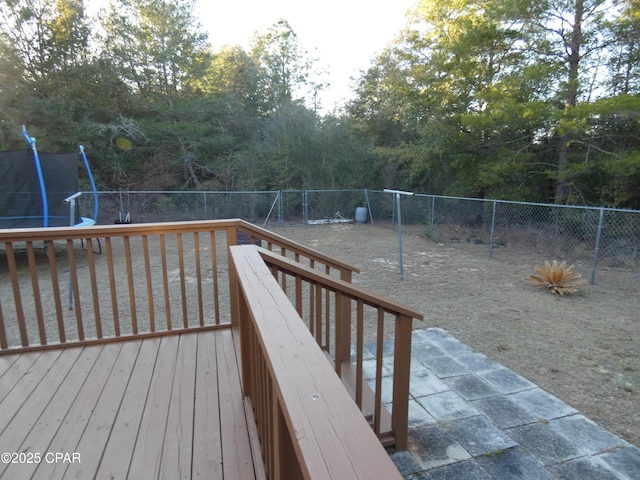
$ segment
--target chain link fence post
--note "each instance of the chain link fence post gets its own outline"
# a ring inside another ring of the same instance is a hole
[[[596,272],[599,254],[600,246],[602,235],[603,224],[604,218],[604,208],[600,208],[599,218],[597,231],[594,251],[593,258],[593,262],[591,276],[591,285],[595,285]]]
[[[493,250],[495,234],[496,215],[496,211],[497,201],[493,199],[492,206],[491,227],[490,234],[490,238],[489,257],[492,258],[493,256]]]
[[[431,209],[429,223],[430,223],[429,234],[429,235],[432,240],[434,236],[435,220],[435,211],[436,197],[432,195],[431,200]]]
[[[369,199],[368,191],[366,188],[364,191],[364,195],[368,213],[368,217],[371,224],[373,225],[374,223],[372,211],[371,206]]]

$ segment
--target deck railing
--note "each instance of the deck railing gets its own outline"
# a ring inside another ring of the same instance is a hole
[[[400,475],[359,410],[350,397],[306,326],[262,259],[273,260],[276,256],[251,246],[233,246],[232,250],[232,281],[237,287],[237,322],[241,346],[242,387],[255,419],[267,477],[271,479],[401,479]],[[342,289],[348,284],[337,280],[335,285]]]
[[[290,299],[298,315],[304,322],[319,346],[332,361],[336,373],[340,377],[383,444],[405,449],[407,445],[408,399],[411,353],[412,319],[422,320],[422,314],[414,309],[323,273],[321,269],[313,269],[260,248],[259,254]],[[389,354],[390,349],[393,354],[393,364],[384,363],[383,356]],[[392,405],[390,418],[387,410]]]
[[[0,230],[0,352],[51,346],[74,345],[148,335],[158,335],[186,329],[211,328],[230,323],[227,253],[227,247],[243,240],[243,235],[250,239],[260,238],[269,248],[307,263],[318,265],[348,281],[357,269],[285,238],[240,220],[117,225],[70,228]]]

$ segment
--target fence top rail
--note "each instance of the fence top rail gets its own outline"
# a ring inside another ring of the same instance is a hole
[[[238,220],[239,230],[251,234],[258,238],[262,239],[275,245],[282,246],[309,258],[342,271],[343,270],[350,271],[354,273],[360,273],[359,268],[312,249],[301,244],[288,239],[285,237],[252,224],[243,220]]]
[[[244,245],[230,247],[231,257],[237,273],[240,287],[247,304],[250,320],[255,326],[258,338],[274,388],[305,479],[401,479],[400,474],[365,419],[295,310],[262,259],[256,246]]]
[[[417,310],[388,298],[374,294],[364,289],[349,283],[327,275],[269,251],[255,246],[253,246],[259,253],[264,261],[268,265],[273,265],[289,274],[300,276],[306,280],[318,283],[332,290],[340,292],[352,298],[361,300],[370,306],[382,308],[386,311],[393,314],[406,316],[420,320],[424,319],[423,314]]]
[[[529,202],[484,198],[462,197],[422,194],[416,193],[415,197],[423,197],[452,200],[458,200],[482,202],[533,206],[542,207],[557,208],[572,209],[589,210],[615,212],[633,213],[640,214],[640,210],[626,209],[600,206],[578,205],[556,204]],[[369,190],[369,192],[374,192],[373,190]]]
[[[319,193],[326,192],[330,193],[343,192],[358,192],[363,193],[366,191],[363,189],[307,189],[303,190],[299,190],[305,192],[312,193]],[[290,192],[297,192],[298,190],[290,190]],[[289,192],[286,190],[282,192]]]
[[[117,195],[122,194],[130,194],[134,195],[141,194],[181,194],[192,195],[215,194],[277,194],[281,191],[275,190],[263,190],[255,191],[245,190],[241,191],[233,190],[178,190],[180,191],[172,190],[125,190],[121,191],[117,190],[106,190],[97,192],[101,194]],[[82,193],[93,193],[88,191],[83,191]]]
[[[99,191],[98,194],[108,194],[112,195],[121,194],[186,194],[191,195],[214,194],[270,194],[297,193],[308,192],[308,193],[337,192],[387,193],[382,190],[372,189],[327,189],[323,190],[317,189],[292,189],[290,190],[239,191],[200,190],[178,191],[165,191],[147,190]],[[437,195],[422,193],[415,193],[415,197],[421,197],[482,202],[493,202],[500,203],[562,208],[577,209],[600,210],[613,212],[636,213],[640,214],[640,210],[629,209],[591,205],[578,205],[556,204],[495,199],[489,198],[461,197],[442,195]],[[93,193],[88,191],[83,191],[82,193]]]

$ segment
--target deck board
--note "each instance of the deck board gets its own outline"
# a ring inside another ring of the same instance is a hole
[[[129,479],[160,478],[160,472],[167,420],[171,396],[173,379],[176,366],[176,358],[179,341],[179,336],[165,336],[161,341],[157,360],[149,390],[147,401],[132,458],[128,476]]]
[[[94,366],[101,349],[85,349],[77,358],[65,380],[63,388],[59,388],[39,417],[37,423],[20,443],[13,443],[20,445],[19,451],[34,452],[48,452],[49,443],[60,427],[64,418],[68,413],[74,401],[84,382]],[[19,478],[18,473],[23,478],[30,478],[37,468],[37,464],[21,465],[19,469],[12,469],[12,475],[6,478]],[[4,477],[0,467],[0,477]]]
[[[133,341],[123,343],[119,353],[115,359],[110,359],[113,366],[106,381],[96,378],[96,390],[102,384],[101,393],[75,448],[60,450],[64,452],[79,452],[82,460],[79,465],[66,465],[68,468],[64,478],[93,478],[95,471],[95,466],[99,465],[117,415],[119,410],[120,404],[133,369],[141,341]]]
[[[219,409],[219,397],[216,348],[216,342],[203,341],[200,337],[197,344],[196,382],[193,425],[194,431],[194,437],[202,440],[193,444],[192,471],[192,478],[222,478],[222,444]]]
[[[61,383],[58,376],[48,375],[45,374],[24,403],[20,407],[2,433],[2,444],[0,451],[4,452],[10,450],[12,446],[16,446],[21,445],[25,437],[25,433],[28,434],[41,416],[33,413],[38,412],[43,412],[51,401],[51,392],[55,393],[62,388],[66,388]],[[75,349],[66,355],[59,355],[51,366],[51,369],[55,369],[62,378],[66,379],[70,370],[76,361],[80,353],[80,349]]]
[[[115,343],[94,347],[100,350],[98,357],[66,414],[63,421],[51,440],[46,452],[77,452],[78,443],[104,388],[105,382],[113,368],[115,360],[119,354],[122,344]],[[36,477],[63,478],[67,465],[40,463],[36,470]],[[21,478],[21,465],[11,465],[15,478]]]
[[[126,478],[139,430],[143,412],[147,399],[151,377],[149,373],[154,367],[158,353],[160,338],[153,338],[143,342],[138,354],[137,360],[119,410],[111,435],[116,441],[109,442],[104,452],[104,459],[119,458],[121,461],[102,461],[96,478]]]
[[[80,453],[81,463],[0,464],[0,475],[3,479],[48,478],[163,478],[242,479],[255,478],[232,333],[228,328],[212,331],[181,334],[49,351],[0,356],[0,445],[4,451]]]
[[[0,388],[7,393],[0,404],[0,435],[2,435],[6,427],[14,416],[29,398],[39,383],[60,354],[60,351],[47,351],[37,356],[35,361],[31,363],[31,358],[27,359],[19,364],[17,374],[20,378],[15,378],[11,375],[7,375],[6,384],[3,381]],[[13,385],[9,384],[12,380],[16,380]]]
[[[250,449],[249,432],[246,424],[243,404],[240,383],[240,379],[235,352],[234,344],[230,330],[223,330],[216,339],[216,347],[218,362],[218,380],[220,404],[221,432],[225,440],[222,445],[223,461],[223,478],[242,480],[255,477],[252,458],[239,454]]]
[[[14,364],[17,357],[15,356],[0,356],[0,380],[2,377],[12,366]],[[0,400],[2,397],[4,395],[0,393]]]
[[[173,380],[173,384],[162,455],[161,477],[169,479],[191,479],[191,462],[193,446],[193,426],[195,383],[197,337],[194,335],[180,336],[180,342],[178,347],[176,367]]]

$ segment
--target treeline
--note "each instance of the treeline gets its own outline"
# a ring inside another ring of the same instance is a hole
[[[374,152],[379,162],[386,162],[389,179],[403,179],[408,187],[419,186],[427,192],[518,200],[640,208],[640,2],[636,0],[420,0],[404,32],[362,77],[350,114],[363,133],[376,139]]]
[[[0,148],[4,150],[26,147],[20,133],[24,123],[41,148],[55,151],[75,149],[79,142],[84,145],[101,189],[161,189],[262,190],[296,188],[348,188],[376,185],[375,173],[370,169],[370,143],[354,136],[348,119],[331,115],[321,116],[314,101],[322,86],[311,74],[314,64],[285,20],[273,25],[268,31],[253,38],[250,50],[232,45],[213,52],[193,12],[193,0],[113,0],[94,18],[88,18],[87,3],[80,0],[1,0],[0,5],[1,34],[0,73]]]
[[[20,125],[25,124],[41,148],[53,151],[74,150],[79,142],[86,146],[100,189],[186,189],[241,190],[361,188],[399,188],[427,193],[640,208],[640,2],[636,0],[572,0],[420,1],[408,17],[407,26],[357,81],[355,99],[342,109],[326,114],[318,103],[325,86],[317,66],[284,19],[253,38],[249,50],[233,45],[214,51],[194,14],[192,0],[113,0],[92,19],[83,0],[0,0],[0,150],[24,148]]]

